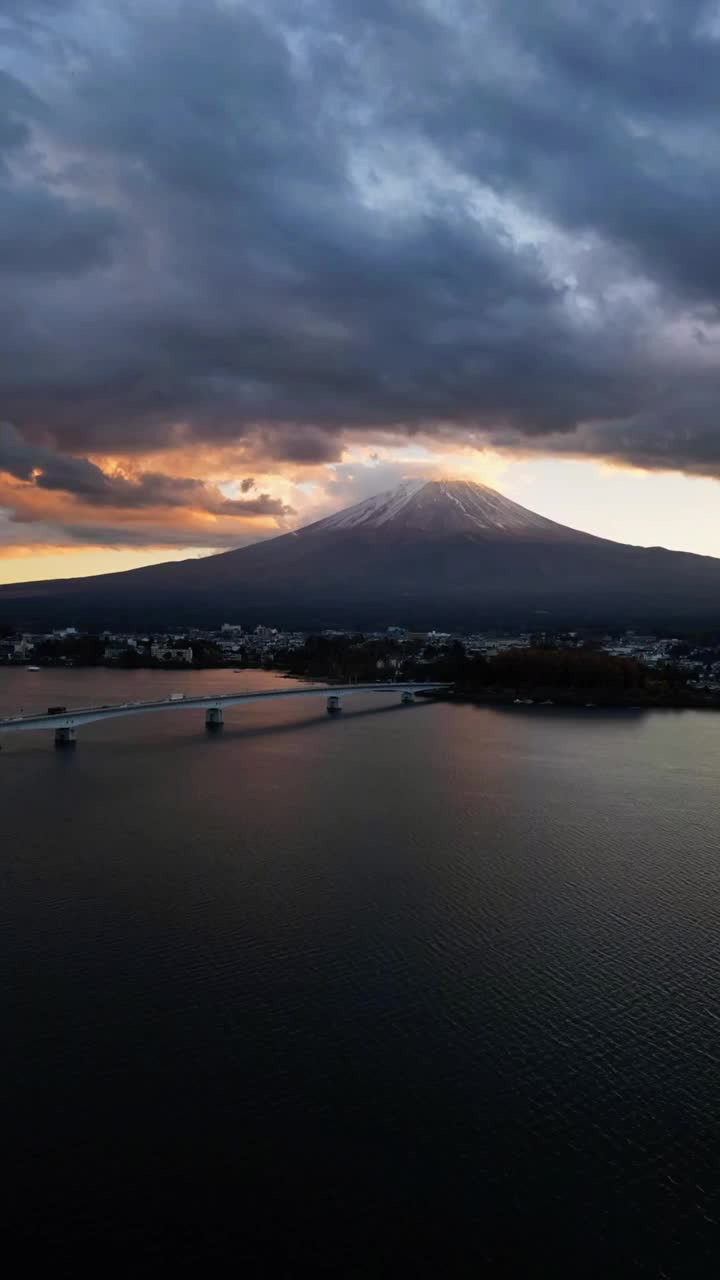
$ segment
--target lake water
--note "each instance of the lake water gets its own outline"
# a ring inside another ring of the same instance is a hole
[[[459,1274],[695,1277],[716,1275],[720,1207],[720,715],[488,708],[442,704],[399,707],[394,700],[358,695],[339,717],[327,717],[322,699],[258,703],[227,711],[224,731],[207,735],[201,711],[181,711],[109,722],[80,730],[76,750],[56,751],[45,733],[1,735],[0,778],[5,1101],[6,1241],[20,1241],[26,1266],[39,1250],[52,1253],[54,1274],[137,1274],[378,1276]],[[242,687],[289,686],[267,673],[183,672],[0,671],[0,713]]]

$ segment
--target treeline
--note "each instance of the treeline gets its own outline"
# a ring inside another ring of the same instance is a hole
[[[90,633],[67,637],[49,637],[35,645],[31,660],[51,664],[60,663],[78,666],[96,666],[107,665],[105,654],[108,646],[106,641],[96,634]],[[145,646],[139,649],[130,646],[112,660],[112,665],[126,669],[184,667],[184,663],[168,663],[151,657],[150,646]],[[176,638],[173,642],[173,648],[191,647],[193,651],[192,668],[211,668],[223,665],[223,656],[218,646],[211,642]]]
[[[62,660],[73,665],[86,666],[101,665],[106,643],[96,634],[83,634],[75,637],[49,637],[35,645],[31,659],[53,663]]]
[[[551,647],[546,643],[503,651],[492,655],[468,655],[461,641],[452,641],[442,647],[427,645],[423,640],[310,635],[302,649],[277,661],[290,673],[307,678],[334,679],[347,682],[391,679],[454,682],[457,693],[510,700],[518,695],[563,701],[591,697],[599,702],[669,702],[688,693],[685,673],[671,663],[648,669],[637,658],[611,655],[589,648],[574,649]]]
[[[362,682],[390,678],[422,649],[422,641],[399,642],[389,638],[367,638],[363,635],[312,635],[307,637],[302,648],[287,654],[278,655],[276,665],[291,674],[312,678]]]
[[[646,688],[647,670],[634,658],[613,656],[593,651],[540,649],[510,649],[487,658],[481,657],[470,660],[456,678],[468,686],[518,689],[579,690],[637,690]]]
[[[510,649],[488,657],[471,657],[455,652],[440,655],[436,661],[422,666],[417,678],[455,681],[457,695],[512,702],[517,696],[569,704],[590,700],[599,705],[688,706],[716,705],[718,696],[693,689],[688,686],[686,673],[671,662],[650,668],[634,657],[617,656],[583,649],[573,650],[544,648]]]
[[[313,635],[308,637],[303,648],[282,661],[291,674],[348,681],[393,678],[450,681],[467,688],[492,688],[525,689],[532,687],[559,689],[640,689],[645,687],[646,671],[636,659],[615,657],[593,651],[544,648],[512,649],[488,657],[468,656],[461,641],[453,641],[442,647],[430,646],[419,640],[406,641],[389,638],[367,638],[363,636],[333,636]]]

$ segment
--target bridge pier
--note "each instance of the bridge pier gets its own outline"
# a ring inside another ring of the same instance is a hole
[[[224,721],[224,714],[222,706],[207,708],[205,722],[207,730],[213,730],[222,728]]]
[[[401,694],[401,704],[406,705],[414,704],[416,700],[414,691],[409,690],[403,690]]]
[[[332,694],[327,697],[327,712],[331,714],[335,713],[339,713],[342,709],[341,699],[339,695]]]
[[[63,748],[76,745],[76,732],[74,728],[70,727],[57,727],[55,731],[54,739],[56,748]]]

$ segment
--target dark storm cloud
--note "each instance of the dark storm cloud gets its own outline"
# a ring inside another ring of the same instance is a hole
[[[285,516],[294,514],[294,509],[280,500],[273,498],[268,494],[263,493],[252,499],[227,499],[217,502],[212,508],[212,512],[219,515],[227,515],[244,517],[263,516]]]
[[[503,108],[512,113],[512,144],[503,148],[493,168],[494,175],[529,204],[573,231],[592,229],[627,250],[636,265],[690,297],[717,302],[720,280],[715,211],[720,190],[720,174],[711,140],[716,128],[720,50],[717,5],[699,0],[580,4],[569,1],[531,5],[522,22],[517,20],[517,6],[495,0],[490,6],[507,38],[512,38],[529,64],[529,80],[509,85],[502,97],[490,94],[490,127],[476,129],[474,147],[465,147],[457,162],[480,177],[491,159]]]
[[[705,388],[700,387],[695,391],[657,408],[651,415],[640,412],[626,419],[585,424],[575,433],[573,451],[578,456],[601,457],[651,470],[679,469],[689,474],[710,476],[720,480],[720,456],[717,439],[717,412],[714,400],[708,396]],[[543,438],[543,448],[546,453],[567,452],[567,439],[558,436]],[[500,432],[492,440],[500,447],[507,444],[507,438]]]
[[[25,117],[34,115],[34,97],[21,82],[0,69],[0,166],[2,166],[4,155],[26,143],[29,137],[29,128]]]
[[[112,250],[112,240],[118,231],[117,219],[110,211],[63,199],[50,192],[41,192],[31,186],[5,185],[0,182],[0,259],[4,264],[4,274],[9,278],[31,274],[50,281],[54,275],[73,275],[110,261]]]
[[[346,431],[418,432],[616,457],[631,463],[717,473],[720,464],[718,328],[720,160],[714,138],[720,74],[720,28],[715,5],[697,0],[534,0],[487,0],[472,7],[438,0],[308,0],[307,4],[160,0],[20,5],[0,0],[8,38],[0,145],[4,413],[32,440],[54,439],[56,455],[246,439],[259,453],[294,463],[336,460]],[[107,483],[86,470],[84,484]]]
[[[40,489],[64,493],[95,507],[104,506],[123,509],[144,508],[185,508],[214,514],[244,517],[293,515],[293,508],[263,492],[251,498],[228,499],[218,488],[196,479],[179,477],[146,470],[131,478],[108,473],[88,459],[64,454],[48,447],[27,443],[11,423],[0,423],[0,472]],[[254,480],[241,481],[240,488],[244,496],[254,485]]]

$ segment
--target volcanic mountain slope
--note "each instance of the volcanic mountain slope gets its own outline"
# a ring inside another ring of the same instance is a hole
[[[396,624],[419,629],[514,625],[720,625],[720,560],[656,548],[633,547],[578,532],[533,513],[484,486],[469,481],[411,481],[297,531],[241,549],[204,558],[88,578],[17,584],[0,588],[0,621],[32,627],[54,624],[155,628],[238,620],[250,627],[260,621],[287,627],[381,627]]]

